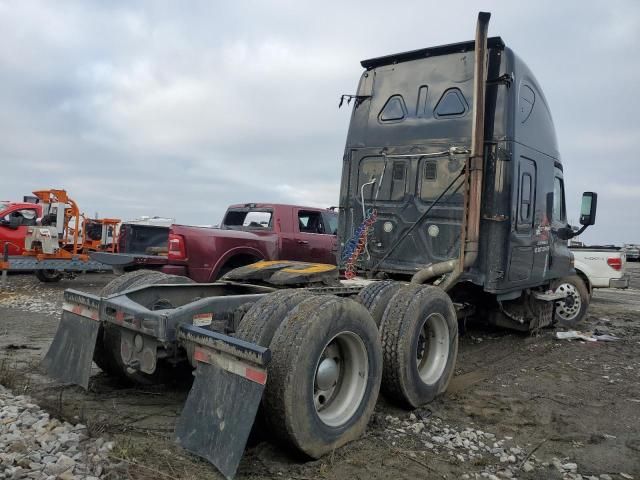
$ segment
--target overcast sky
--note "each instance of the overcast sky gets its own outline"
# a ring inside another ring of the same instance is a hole
[[[472,39],[478,9],[492,11],[490,35],[499,35],[531,66],[543,88],[554,116],[564,167],[570,220],[578,217],[579,196],[585,189],[599,192],[598,223],[583,235],[584,241],[605,243],[640,242],[640,171],[638,160],[640,141],[638,88],[640,80],[640,1],[584,2],[457,2],[453,1],[279,2],[150,1],[42,2],[0,0],[0,199],[17,199],[37,188],[65,188],[87,213],[128,219],[141,215],[174,216],[180,223],[217,224],[229,202],[276,201],[325,206],[337,204],[342,157],[350,109],[337,109],[339,94],[355,92],[363,58]]]

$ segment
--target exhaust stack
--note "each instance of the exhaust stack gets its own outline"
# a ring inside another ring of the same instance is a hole
[[[480,217],[482,194],[484,156],[484,133],[485,111],[487,41],[489,19],[491,15],[489,12],[480,12],[478,18],[475,42],[474,91],[473,110],[472,143],[471,154],[469,159],[467,173],[469,183],[467,201],[467,220],[463,228],[464,249],[461,247],[461,253],[459,267],[460,272],[465,268],[474,264],[478,255]]]

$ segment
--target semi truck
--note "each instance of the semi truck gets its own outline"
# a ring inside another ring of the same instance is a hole
[[[521,331],[534,331],[554,323],[554,303],[565,295],[552,289],[554,280],[574,273],[567,240],[577,233],[566,222],[563,170],[548,102],[531,69],[498,37],[487,38],[489,13],[479,13],[475,40],[428,48],[362,61],[363,71],[353,100],[350,124],[342,162],[338,233],[339,245],[338,266],[280,260],[263,261],[232,270],[215,283],[197,284],[184,277],[140,270],[114,279],[98,296],[67,289],[59,328],[43,363],[50,376],[87,387],[93,361],[106,372],[136,383],[158,382],[193,369],[194,381],[176,427],[175,440],[185,449],[211,461],[228,479],[234,476],[256,416],[262,417],[273,438],[316,459],[363,434],[380,393],[408,409],[424,405],[445,392],[454,371],[458,348],[458,318],[474,318]],[[583,196],[579,233],[594,223],[598,195],[587,191]]]

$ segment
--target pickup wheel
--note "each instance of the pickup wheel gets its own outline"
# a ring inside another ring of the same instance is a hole
[[[313,458],[317,458],[361,436],[365,429],[372,413],[378,396],[382,372],[382,357],[377,328],[368,311],[360,304],[350,299],[324,295],[304,299],[286,317],[278,329],[270,346],[273,357],[264,396],[265,418],[270,429],[278,438]]]
[[[382,390],[387,396],[403,405],[410,407],[418,407],[433,400],[445,391],[454,372],[458,348],[458,324],[455,309],[449,296],[437,286],[407,285],[398,291],[391,300],[385,312],[381,328],[381,337],[384,360],[384,370],[382,384]]]
[[[573,275],[556,280],[552,285],[555,290],[568,294],[566,298],[556,301],[555,306],[555,318],[558,324],[562,326],[571,328],[576,326],[586,315],[591,297],[583,279],[576,275]]]
[[[369,284],[359,293],[355,299],[368,309],[377,326],[380,327],[385,310],[394,294],[402,287],[401,283],[393,281],[378,281]]]
[[[153,374],[147,374],[139,371],[131,372],[123,362],[120,352],[121,339],[119,328],[106,323],[98,334],[98,339],[94,353],[94,362],[104,371],[108,374],[130,382],[146,385],[160,383],[167,378],[172,367],[159,362]],[[145,285],[162,284],[185,284],[196,283],[187,277],[166,274],[150,270],[139,270],[125,274],[115,279],[103,288],[100,295],[107,296],[123,292],[130,289]],[[166,301],[162,301],[162,308],[169,308]],[[148,308],[154,309],[154,305],[144,305]]]
[[[293,309],[302,301],[312,295],[308,292],[303,290],[296,289],[292,290],[284,290],[268,294],[256,302],[247,312],[243,317],[234,335],[239,339],[265,347],[269,347],[276,331],[288,313]]]

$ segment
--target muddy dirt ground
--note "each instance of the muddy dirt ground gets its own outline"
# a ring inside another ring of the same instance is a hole
[[[536,337],[470,324],[461,341],[456,374],[445,397],[411,414],[381,399],[365,437],[318,461],[308,461],[268,441],[268,436],[253,441],[244,455],[237,477],[243,479],[286,478],[301,479],[473,478],[477,477],[550,478],[640,478],[640,264],[628,265],[633,278],[630,290],[596,290],[583,331],[604,330],[622,339],[611,343],[556,340],[554,330],[545,330]],[[221,478],[212,466],[174,446],[170,435],[187,393],[188,385],[131,388],[119,385],[96,369],[88,391],[54,382],[39,374],[36,368],[56,330],[64,288],[96,292],[113,277],[106,274],[91,274],[53,284],[42,284],[29,275],[10,276],[10,289],[0,291],[0,382],[18,393],[28,393],[53,415],[87,424],[91,435],[109,437],[117,442],[112,459],[128,467],[121,475],[125,478]],[[490,454],[468,457],[462,448],[450,449],[433,444],[434,432],[462,432],[466,429],[487,432],[487,437],[503,440],[498,446],[517,453],[515,462]],[[425,425],[425,430],[406,428],[417,420]],[[525,460],[536,468],[523,469]],[[563,471],[557,464],[570,465]]]

